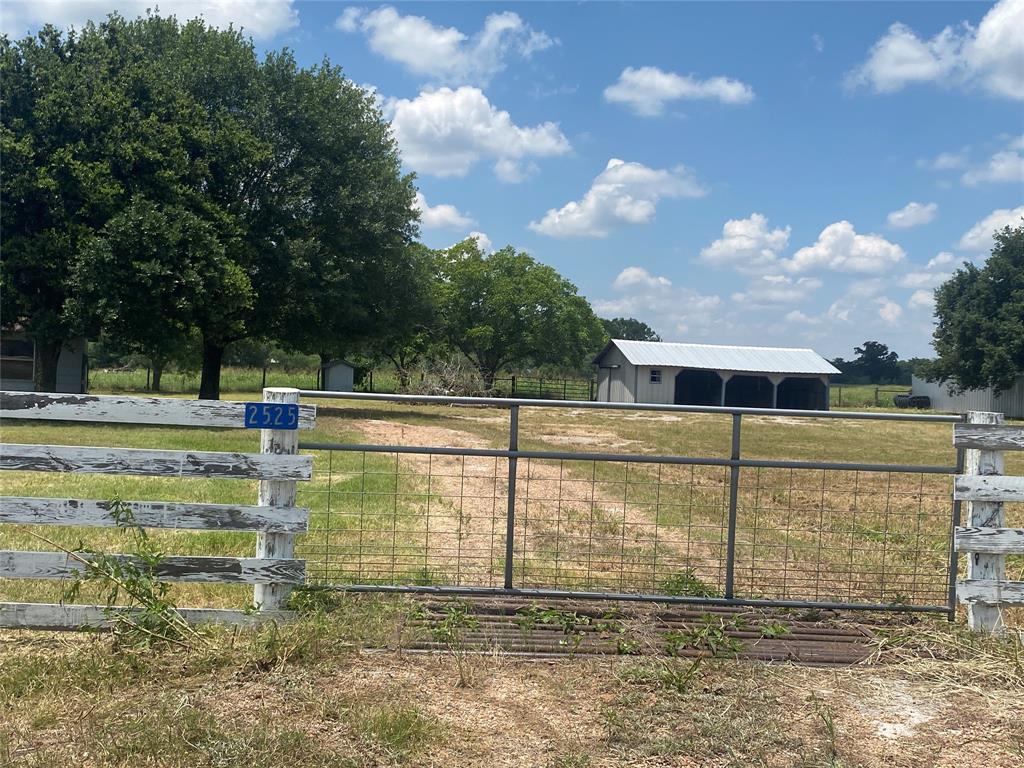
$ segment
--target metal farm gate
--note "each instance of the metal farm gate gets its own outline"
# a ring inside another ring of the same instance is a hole
[[[950,542],[961,511],[952,498],[952,477],[963,469],[963,450],[948,449],[947,463],[913,463],[922,431],[963,420],[956,416],[877,412],[863,413],[300,391],[302,397],[340,401],[318,407],[325,425],[333,414],[364,421],[363,433],[381,436],[374,444],[301,440],[299,450],[315,453],[317,482],[300,489],[300,503],[311,510],[310,532],[299,539],[295,556],[306,558],[309,583],[344,590],[615,599],[785,607],[954,612],[957,559]],[[549,418],[611,418],[628,419],[636,439],[611,440],[598,429],[593,452],[576,450],[581,437],[571,440],[545,426]],[[874,427],[887,430],[888,452],[899,461],[827,460],[843,447],[843,431]],[[645,430],[696,430],[692,456],[644,453]],[[365,408],[368,401],[389,406],[405,424],[420,424],[430,439],[419,444],[388,427],[380,411]],[[775,444],[749,428],[781,421],[793,429],[789,444]],[[537,449],[527,429],[521,442],[520,416],[526,409],[532,424],[543,431],[542,444],[565,444],[573,450]],[[452,427],[476,419],[474,444],[454,447]],[[804,455],[804,459],[745,458],[744,445],[755,440],[756,455]],[[469,406],[505,409],[508,419]]]

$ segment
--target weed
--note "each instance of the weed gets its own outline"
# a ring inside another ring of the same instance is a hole
[[[791,634],[791,630],[789,626],[782,622],[777,620],[773,620],[763,624],[758,628],[762,638],[769,639],[777,639]]]
[[[517,612],[517,624],[524,633],[528,633],[540,625],[556,626],[561,629],[563,637],[558,644],[570,647],[570,653],[576,653],[584,637],[584,627],[591,625],[591,618],[585,615],[580,615],[575,612],[561,611],[551,608],[544,609],[531,605]],[[594,626],[610,631],[612,627],[616,627],[617,631],[621,630],[621,623],[612,624],[610,620],[604,620]]]
[[[674,596],[719,597],[719,591],[699,578],[692,568],[671,574],[661,585],[661,592],[667,596]]]
[[[479,628],[479,621],[477,617],[471,614],[469,605],[461,601],[457,601],[446,605],[442,618],[434,622],[431,628],[431,633],[435,641],[444,644],[456,659],[459,677],[459,687],[470,687],[472,682],[466,663],[466,651],[464,641],[464,634],[466,630],[475,630]]]
[[[686,630],[674,630],[664,633],[666,654],[673,657],[682,656],[685,649],[692,649],[705,652],[712,657],[735,656],[743,650],[743,642],[727,634],[739,628],[736,623],[737,617],[729,621],[712,615],[705,615],[696,627]]]
[[[187,646],[189,641],[201,640],[203,636],[182,617],[169,595],[170,585],[158,578],[158,572],[165,556],[135,519],[131,507],[115,495],[107,504],[109,514],[119,531],[131,539],[135,552],[129,557],[80,548],[73,550],[58,545],[39,534],[33,534],[47,543],[60,549],[81,566],[62,586],[61,603],[75,601],[86,583],[96,586],[104,603],[104,612],[116,647],[150,648],[159,645],[173,644]]]
[[[414,751],[429,739],[433,728],[431,723],[417,708],[404,706],[392,709],[377,708],[357,719],[356,726],[359,732],[381,746],[393,756],[402,757]]]

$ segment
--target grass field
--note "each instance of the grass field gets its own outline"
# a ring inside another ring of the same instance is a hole
[[[299,766],[536,766],[543,768],[646,766],[1017,766],[1024,757],[1024,656],[1019,641],[982,641],[937,618],[901,619],[873,626],[881,664],[843,670],[712,660],[692,674],[683,660],[631,657],[537,663],[499,655],[466,658],[363,652],[364,647],[390,646],[416,605],[407,599],[354,595],[331,600],[293,624],[243,632],[217,631],[188,647],[152,652],[117,650],[103,636],[0,632],[0,766]],[[600,587],[616,588],[625,573],[639,589],[677,585],[721,590],[722,472],[674,477],[645,463],[521,462],[516,577],[528,583],[576,586],[587,571]],[[316,452],[313,480],[299,498],[313,510],[313,531],[300,542],[300,552],[326,573],[413,582],[494,580],[501,571],[504,463]],[[878,558],[884,555],[889,588],[904,589],[900,558],[917,553],[911,572],[921,580],[942,558],[938,546],[948,531],[948,478],[941,476],[894,497],[892,481],[817,472],[801,477],[741,474],[738,589],[832,590],[851,574],[852,552],[863,596],[880,594]],[[744,457],[951,464],[950,425],[775,419],[745,418]],[[523,408],[520,447],[720,456],[728,454],[731,422],[723,417],[596,413]],[[488,408],[404,407],[317,401],[322,411],[310,440],[499,447],[507,442],[507,413]],[[2,473],[3,494],[254,503],[252,482]],[[4,422],[2,439],[11,442],[257,451],[258,435],[249,431]],[[116,530],[8,527],[0,528],[0,549],[50,549],[34,532],[67,546],[117,550],[124,544]],[[164,531],[152,534],[168,554],[250,555],[254,535]],[[189,584],[174,588],[179,604],[242,607],[252,599],[248,588]],[[0,600],[51,600],[61,596],[57,582],[0,581]],[[779,564],[808,580],[777,582]],[[657,561],[650,560],[653,526],[661,532]],[[1006,471],[1024,474],[1021,456],[1013,456]],[[468,665],[469,687],[460,686],[458,665]],[[1015,508],[1009,523],[1024,523]]]

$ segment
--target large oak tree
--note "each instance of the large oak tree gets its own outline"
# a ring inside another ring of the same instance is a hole
[[[22,41],[0,40],[0,75],[3,79],[3,213],[5,322],[17,322],[36,340],[41,362],[40,387],[52,390],[60,346],[74,336],[108,325],[141,346],[152,340],[152,327],[130,322],[149,288],[154,307],[169,298],[191,304],[168,317],[169,334],[188,324],[200,334],[204,353],[200,397],[218,398],[221,360],[228,343],[250,336],[276,338],[299,349],[320,353],[371,337],[391,298],[386,276],[400,268],[416,230],[412,178],[401,174],[396,145],[372,98],[328,62],[302,69],[288,50],[258,58],[251,42],[236,31],[211,29],[198,19],[184,24],[154,16],[128,21],[116,16],[67,36],[50,27]],[[160,231],[153,240],[177,243],[154,272],[153,251],[140,242],[137,261],[132,254],[128,222],[148,205],[145,219]],[[207,276],[210,282],[191,292],[153,277],[176,272],[175,259],[183,271]],[[130,282],[115,286],[96,260],[105,261]],[[173,231],[179,214],[191,234]],[[86,300],[90,296],[107,296],[104,302]]]

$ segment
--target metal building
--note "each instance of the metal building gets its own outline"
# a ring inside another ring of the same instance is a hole
[[[349,392],[354,390],[355,366],[347,361],[340,359],[328,361],[318,372],[318,388],[328,391]]]
[[[1018,377],[1014,385],[1008,390],[996,391],[991,388],[968,390],[959,394],[953,394],[947,384],[926,381],[916,376],[912,376],[912,394],[918,396],[928,396],[931,401],[931,408],[938,411],[961,413],[972,411],[1002,412],[1007,418],[1024,418],[1024,376]]]
[[[23,333],[17,330],[0,330],[0,389],[11,391],[35,391],[34,375],[39,363],[34,342]],[[57,364],[56,393],[83,393],[87,392],[88,374],[88,362],[86,352],[86,340],[80,336],[68,341],[61,349]]]
[[[610,402],[678,404],[829,410],[829,376],[841,372],[811,349],[755,347],[637,341],[612,339],[594,360],[598,368],[598,401]]]

